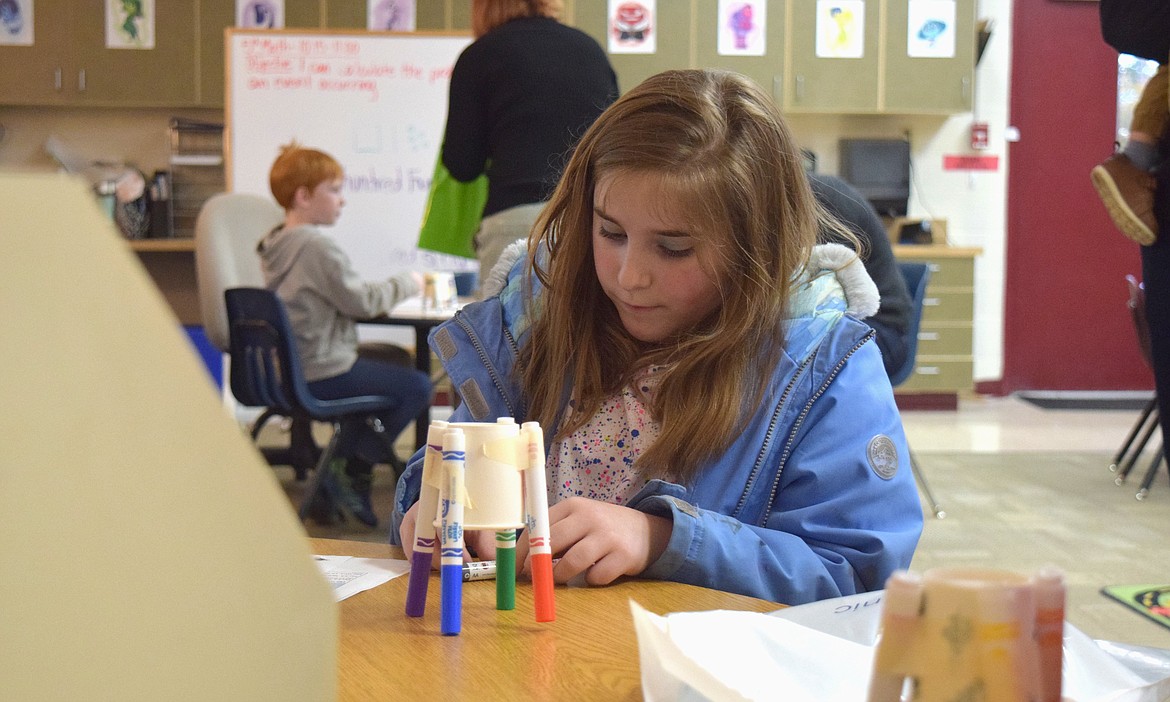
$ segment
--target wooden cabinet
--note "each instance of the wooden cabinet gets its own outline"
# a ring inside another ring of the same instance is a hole
[[[981,253],[981,249],[943,246],[895,245],[893,249],[897,259],[927,262],[931,272],[924,302],[923,316],[919,332],[915,367],[912,376],[898,388],[898,393],[939,392],[966,393],[974,390],[973,369],[974,363],[973,328],[975,279],[974,274],[974,258]]]
[[[154,49],[106,49],[105,24],[105,3],[67,0],[39,0],[36,7],[33,45],[27,46],[0,46],[0,63],[6,67],[0,74],[0,104],[19,105],[124,106],[189,106],[197,104],[198,90],[195,55],[198,6],[193,2],[168,2],[155,4]]]

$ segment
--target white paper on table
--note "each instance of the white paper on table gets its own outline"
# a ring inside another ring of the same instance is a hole
[[[631,599],[631,608],[639,644],[643,693],[647,701],[686,700],[732,701],[777,699],[780,694],[786,701],[853,702],[866,699],[880,620],[882,591],[832,599],[780,610],[771,614],[724,611],[678,613],[661,616],[648,612]],[[1063,698],[1069,702],[1163,702],[1170,697],[1170,651],[1127,647],[1094,641],[1066,621],[1064,639]]]
[[[334,589],[335,601],[340,601],[360,592],[370,589],[409,572],[410,564],[407,560],[362,558],[346,556],[315,555],[314,560]]]

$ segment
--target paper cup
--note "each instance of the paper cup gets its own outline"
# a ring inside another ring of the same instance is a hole
[[[503,418],[495,423],[450,423],[447,428],[462,430],[466,444],[465,477],[466,502],[463,522],[465,530],[500,530],[524,527],[524,511],[521,468],[526,464],[526,446],[521,446],[519,426],[510,418]]]
[[[445,310],[450,310],[455,308],[457,304],[457,293],[454,274],[450,272],[429,272],[424,274],[424,287],[422,299],[424,309]]]

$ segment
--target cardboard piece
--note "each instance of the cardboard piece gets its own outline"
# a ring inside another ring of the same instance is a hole
[[[0,699],[230,700],[293,699],[332,700],[336,695],[337,614],[330,587],[312,560],[308,541],[273,473],[222,406],[182,328],[108,216],[103,217],[85,183],[68,176],[0,173],[0,226],[6,246],[0,261],[0,395],[6,403],[0,417],[4,445],[0,465],[0,549],[7,563],[0,571]]]

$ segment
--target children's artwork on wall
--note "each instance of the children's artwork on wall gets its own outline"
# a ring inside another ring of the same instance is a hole
[[[718,33],[717,50],[720,55],[745,56],[764,56],[766,49],[767,4],[766,0],[719,0],[718,9]]]
[[[816,56],[820,58],[862,58],[864,54],[865,4],[864,0],[817,0],[816,25]]]
[[[260,29],[282,29],[285,24],[284,0],[236,0],[236,26],[241,28]]]
[[[367,0],[368,4],[367,19],[367,26],[368,30],[397,31],[414,31],[416,27],[416,0]]]
[[[609,37],[608,50],[610,54],[652,54],[656,52],[656,0],[608,0],[607,24]]]
[[[34,36],[33,31],[34,27],[33,12],[34,0],[0,0],[0,45],[20,45],[29,46],[33,44]]]
[[[106,49],[153,49],[155,37],[155,0],[106,0]]]
[[[955,0],[910,0],[908,7],[908,25],[907,56],[917,58],[953,58],[955,54],[955,40],[956,4]]]

